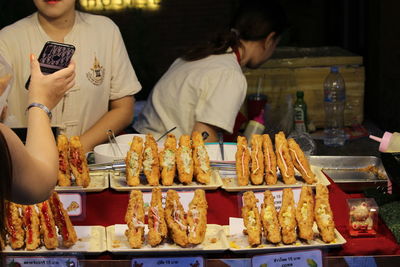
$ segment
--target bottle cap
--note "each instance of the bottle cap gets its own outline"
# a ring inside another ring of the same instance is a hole
[[[380,142],[379,149],[380,152],[386,152],[387,149],[391,138],[392,137],[392,133],[388,132],[385,132],[382,138],[381,138],[371,135],[368,137],[378,142]]]
[[[339,71],[339,70],[338,66],[331,66],[331,72],[334,73],[338,73]]]
[[[254,118],[253,120],[263,125],[264,125],[264,109],[262,109],[259,115]]]
[[[297,91],[296,93],[296,97],[299,98],[303,98],[304,96],[304,92],[302,91]]]

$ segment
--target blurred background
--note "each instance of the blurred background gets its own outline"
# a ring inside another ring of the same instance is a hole
[[[288,15],[290,27],[281,40],[280,45],[299,48],[340,47],[355,56],[361,57],[366,76],[361,78],[362,88],[363,113],[361,117],[372,121],[380,128],[389,131],[399,131],[400,127],[400,64],[400,30],[397,12],[400,8],[400,1],[381,0],[280,0]],[[110,17],[120,27],[132,64],[144,89],[135,97],[139,100],[145,100],[153,86],[173,61],[187,49],[209,38],[211,33],[228,23],[239,0],[76,0],[80,10],[103,15]],[[0,28],[12,23],[34,12],[35,8],[32,1],[22,0],[0,1]]]

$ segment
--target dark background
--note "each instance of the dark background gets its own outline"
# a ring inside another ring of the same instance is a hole
[[[363,57],[366,73],[365,96],[365,118],[372,121],[382,129],[389,131],[400,131],[400,65],[400,26],[398,12],[400,8],[400,1],[390,0],[279,0],[287,11],[290,27],[283,37],[280,45],[285,46],[311,47],[322,46],[339,46]],[[160,9],[154,10],[129,9],[122,11],[97,11],[96,13],[108,16],[119,26],[132,62],[139,79],[143,86],[143,90],[136,96],[138,100],[146,99],[151,89],[175,58],[188,48],[209,38],[211,33],[227,24],[239,0],[160,0]],[[34,12],[35,8],[32,1],[26,0],[3,1],[0,4],[0,28],[12,23]]]

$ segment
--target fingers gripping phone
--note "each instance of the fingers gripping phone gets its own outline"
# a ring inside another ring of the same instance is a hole
[[[51,41],[45,42],[45,44],[40,54],[38,59],[42,73],[46,75],[53,73],[68,66],[75,51],[75,47],[70,44],[60,43]],[[30,81],[30,75],[24,87],[28,90]]]

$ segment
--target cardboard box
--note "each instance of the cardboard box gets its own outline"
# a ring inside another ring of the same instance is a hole
[[[278,48],[270,60],[259,68],[254,70],[246,69],[244,71],[248,84],[248,89],[247,94],[254,94],[257,90],[258,80],[260,76],[264,77],[264,81],[261,87],[261,93],[267,95],[269,104],[272,111],[279,105],[283,105],[287,94],[292,95],[293,103],[296,98],[295,94],[298,89],[304,91],[304,98],[308,108],[308,119],[312,121],[316,127],[320,128],[324,127],[325,116],[323,102],[323,84],[325,77],[329,74],[331,66],[339,66],[339,70],[345,80],[346,90],[345,125],[351,125],[357,123],[362,123],[363,119],[364,103],[364,90],[365,74],[362,57],[351,53],[338,47],[301,48],[291,47]],[[242,109],[246,114],[246,108]]]

